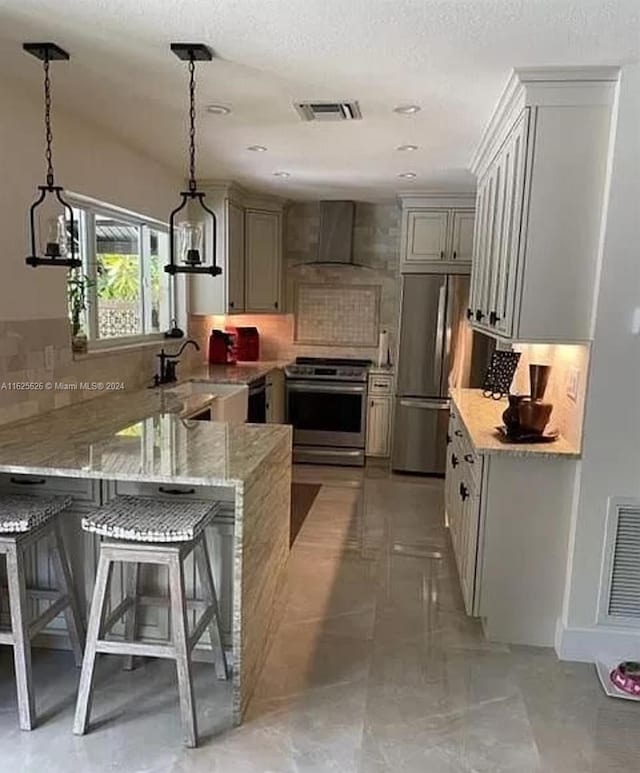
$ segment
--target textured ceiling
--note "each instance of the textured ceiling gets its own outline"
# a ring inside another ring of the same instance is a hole
[[[331,0],[0,0],[0,76],[39,95],[42,77],[36,63],[20,50],[23,40],[52,40],[71,51],[72,62],[55,65],[55,96],[60,104],[176,169],[183,169],[186,69],[168,51],[170,41],[207,42],[219,58],[199,66],[198,103],[228,103],[234,111],[227,117],[199,115],[199,176],[231,179],[293,198],[342,197],[381,199],[401,190],[472,185],[473,179],[466,169],[474,147],[513,66],[624,63],[640,56],[639,0]],[[294,100],[359,99],[364,120],[350,123],[303,123],[292,107]],[[423,110],[414,116],[399,116],[391,111],[399,103],[419,103]],[[410,153],[394,150],[401,143],[417,144],[420,150]],[[413,183],[396,177],[405,170],[418,173]],[[265,154],[246,151],[252,143],[269,147]],[[288,180],[272,176],[279,169],[292,173]]]

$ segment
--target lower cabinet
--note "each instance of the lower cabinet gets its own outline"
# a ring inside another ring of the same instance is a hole
[[[446,512],[466,613],[472,615],[478,614],[479,598],[479,585],[478,546],[481,518],[481,494],[483,457],[476,454],[461,428],[455,412],[451,410],[447,451],[447,464],[445,488]]]
[[[445,490],[446,514],[465,607],[468,614],[480,618],[488,641],[546,647],[554,645],[557,623],[562,611],[574,486],[577,464],[574,458],[532,451],[528,453],[503,451],[477,452],[453,403],[451,412],[448,436]]]
[[[367,418],[365,452],[367,456],[376,457],[389,457],[391,452],[393,405],[393,374],[387,370],[379,372],[374,370],[369,376],[368,387],[369,396]]]
[[[266,423],[282,424],[285,423],[285,379],[283,370],[280,368],[275,368],[266,375]]]

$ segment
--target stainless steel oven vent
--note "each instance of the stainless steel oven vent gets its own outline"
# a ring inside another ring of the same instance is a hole
[[[302,102],[294,103],[295,108],[302,120],[307,121],[319,120],[320,121],[343,121],[360,120],[362,116],[358,101],[320,101]]]

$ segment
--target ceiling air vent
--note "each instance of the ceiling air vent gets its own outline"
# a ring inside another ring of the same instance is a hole
[[[305,102],[295,103],[295,108],[304,121],[320,120],[318,121],[347,121],[361,119],[362,115],[357,101],[315,101],[311,102]]]

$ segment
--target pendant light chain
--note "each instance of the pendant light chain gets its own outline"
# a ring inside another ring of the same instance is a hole
[[[190,119],[189,142],[190,142],[189,151],[189,191],[194,192],[197,188],[195,176],[196,162],[196,151],[195,144],[196,130],[195,123],[196,119],[195,96],[195,90],[196,86],[195,77],[195,60],[192,55],[189,60],[189,83],[190,105],[190,111],[189,115]]]
[[[45,123],[45,131],[46,147],[45,156],[47,164],[47,171],[46,180],[48,186],[54,186],[54,173],[52,155],[52,145],[53,137],[51,125],[51,84],[49,72],[50,66],[49,56],[45,56],[43,65],[44,71]]]

